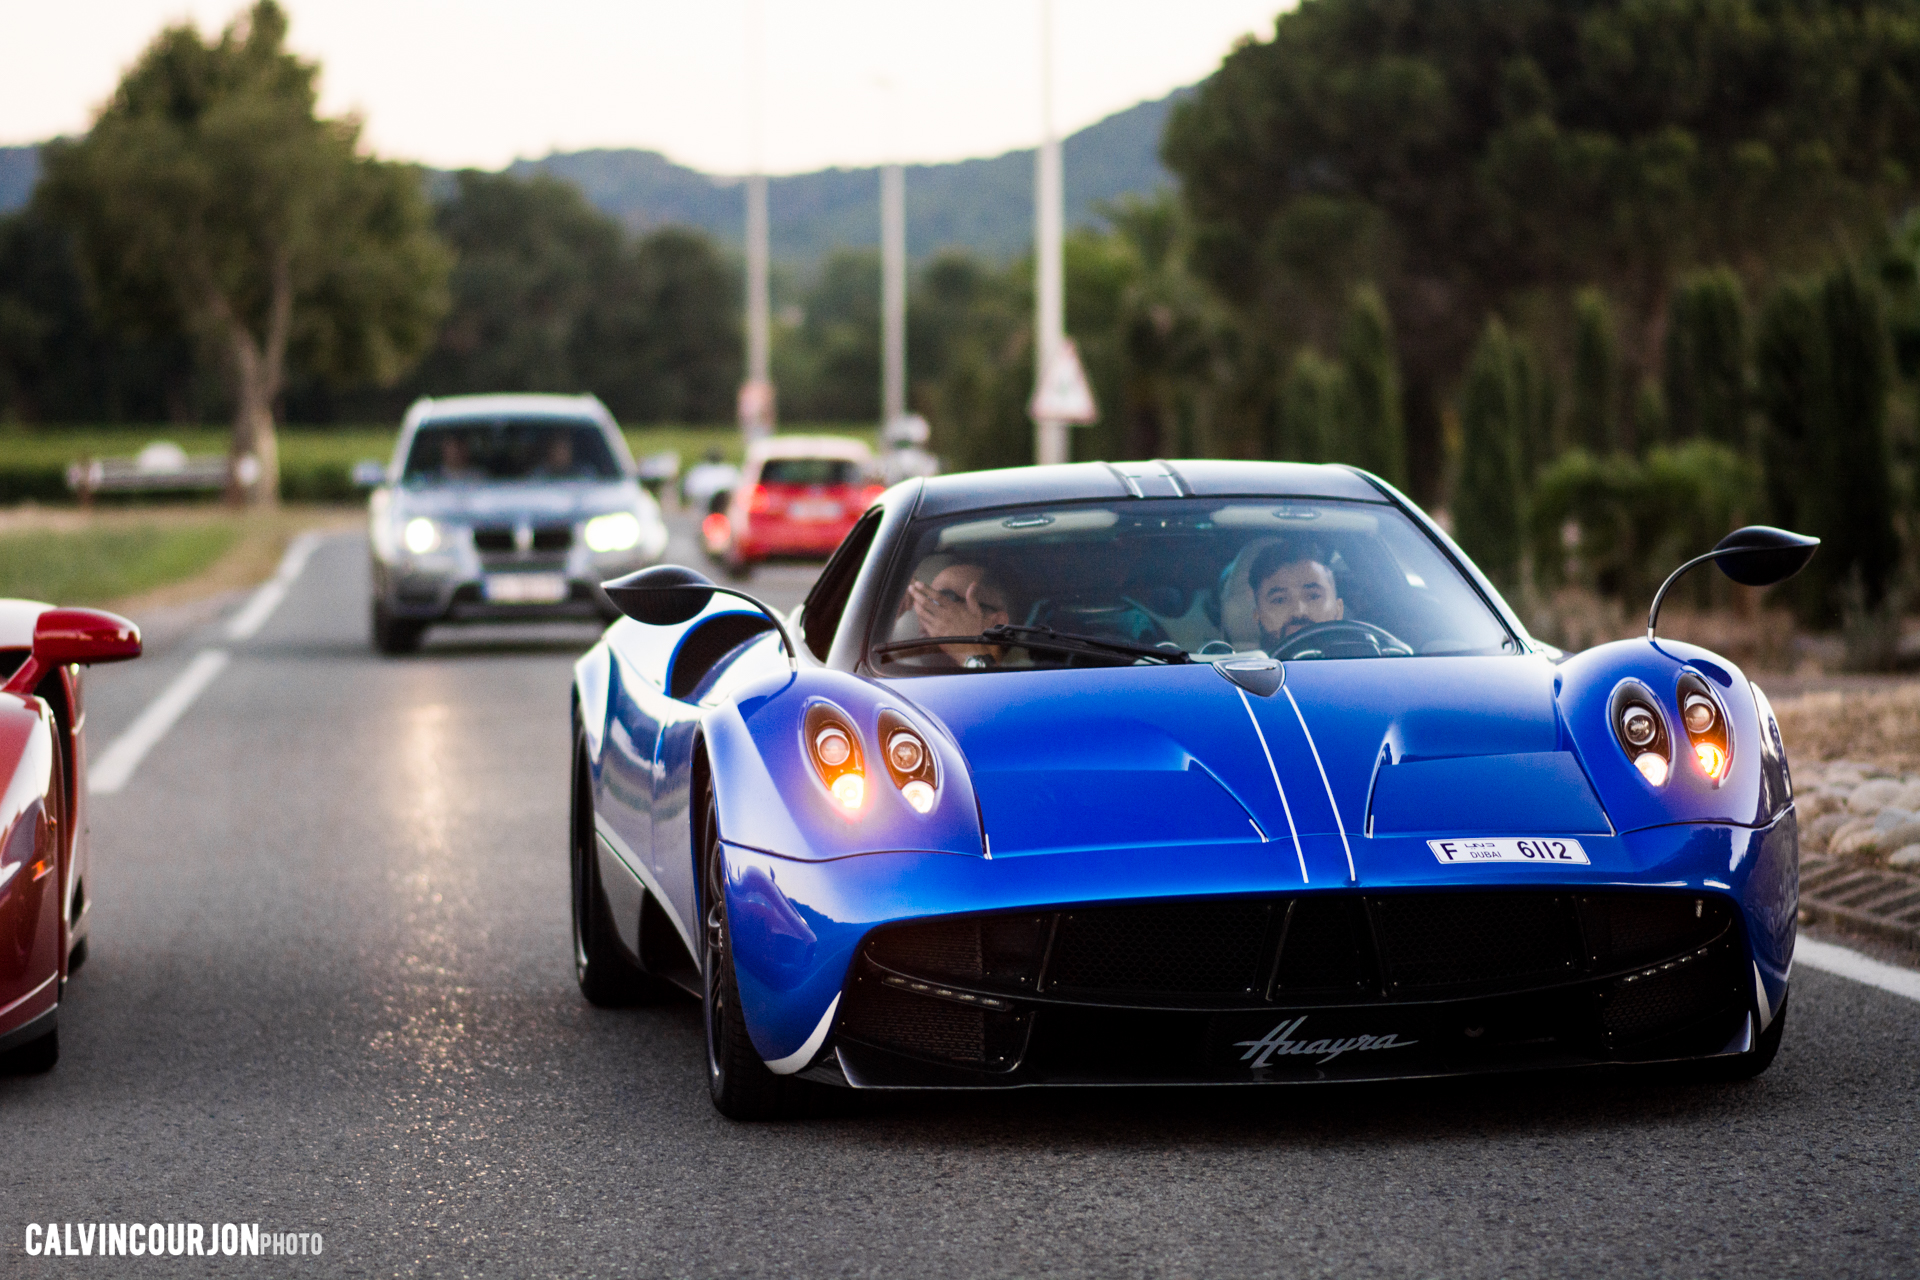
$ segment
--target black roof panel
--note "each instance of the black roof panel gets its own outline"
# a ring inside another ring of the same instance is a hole
[[[1136,496],[1135,488],[1145,489],[1144,500],[1173,495],[1173,486],[1129,485],[1120,473],[1103,462],[956,473],[927,478],[916,514],[922,517],[936,517],[966,511],[1038,502],[1113,500]],[[1179,480],[1179,488],[1196,496],[1279,496],[1384,501],[1384,496],[1362,477],[1343,467],[1276,462],[1205,459],[1172,461],[1162,464],[1122,463],[1128,474],[1169,468]]]

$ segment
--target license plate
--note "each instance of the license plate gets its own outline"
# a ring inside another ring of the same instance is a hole
[[[831,501],[818,501],[798,500],[789,505],[788,514],[792,520],[808,522],[827,522],[841,519],[843,509],[839,503]]]
[[[492,603],[520,604],[553,603],[566,599],[568,595],[568,583],[564,576],[556,574],[529,573],[486,575],[482,586],[486,600]]]
[[[1490,862],[1589,865],[1589,860],[1578,840],[1560,837],[1535,837],[1531,838],[1482,838],[1431,840],[1427,843],[1439,862],[1445,864]]]

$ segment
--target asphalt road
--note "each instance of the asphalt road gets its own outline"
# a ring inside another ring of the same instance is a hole
[[[92,680],[91,734],[96,754],[205,645],[228,647],[234,658],[116,795],[95,798],[93,955],[63,1007],[61,1065],[46,1077],[0,1079],[0,1271],[7,1275],[128,1274],[982,1276],[1913,1276],[1920,1269],[1920,1004],[1801,966],[1784,1048],[1770,1073],[1741,1087],[1598,1075],[1309,1090],[1107,1091],[916,1099],[855,1097],[824,1119],[748,1127],[723,1120],[705,1099],[699,1015],[691,1001],[625,1012],[593,1010],[576,994],[569,959],[564,842],[568,668],[594,631],[567,627],[436,634],[418,657],[383,661],[366,644],[364,545],[347,536],[327,541],[257,637],[234,644],[210,628]],[[322,1233],[320,1257],[130,1259],[24,1256],[29,1222],[260,1222],[266,1230]],[[797,600],[809,573],[780,569],[757,580],[781,604]]]

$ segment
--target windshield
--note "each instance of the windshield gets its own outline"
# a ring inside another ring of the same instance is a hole
[[[848,485],[858,484],[862,480],[861,467],[853,460],[827,458],[783,457],[767,459],[762,466],[760,481],[767,484],[787,484],[813,486]]]
[[[1506,627],[1435,542],[1401,512],[1384,504],[1334,501],[1182,499],[1007,509],[927,522],[909,533],[909,553],[888,593],[870,644],[869,660],[884,675],[1156,661],[1213,661],[1230,656],[1264,654],[1290,661],[1492,654],[1520,651]],[[957,642],[921,643],[935,637],[962,637]]]
[[[593,421],[548,417],[527,418],[475,418],[438,421],[421,427],[412,440],[401,482],[413,486],[540,480],[617,480],[621,474],[602,428]]]

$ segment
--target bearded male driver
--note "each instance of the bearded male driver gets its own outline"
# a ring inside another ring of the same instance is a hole
[[[1297,544],[1282,542],[1266,548],[1255,559],[1249,577],[1254,592],[1255,614],[1261,635],[1261,647],[1270,653],[1308,626],[1344,619],[1345,609],[1334,575],[1320,551]]]
[[[906,605],[913,610],[924,636],[973,635],[1010,620],[1007,592],[985,567],[961,561],[944,567],[925,584],[917,580],[908,583]],[[939,648],[962,668],[983,668],[997,664],[1003,652],[1003,646],[980,644],[947,644]]]

